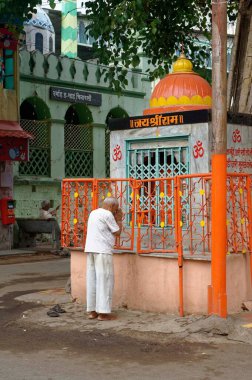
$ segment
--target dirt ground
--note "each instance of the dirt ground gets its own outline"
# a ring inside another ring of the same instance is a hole
[[[108,379],[190,379],[199,379],[203,380],[218,379],[251,379],[252,367],[251,357],[252,351],[252,346],[247,344],[214,342],[190,342],[180,337],[179,332],[175,334],[163,333],[146,327],[139,322],[139,313],[122,310],[118,312],[119,319],[127,321],[124,326],[111,328],[110,322],[103,322],[98,325],[96,321],[86,321],[84,307],[71,302],[66,305],[67,314],[62,318],[50,318],[45,315],[50,305],[42,305],[40,301],[24,302],[21,298],[35,292],[50,294],[47,290],[63,288],[69,275],[69,259],[53,260],[32,261],[12,264],[0,265],[0,326],[1,330],[0,349],[0,378],[6,380],[21,380],[45,379],[49,380]],[[135,330],[136,317],[139,329]],[[147,322],[154,315],[147,315]],[[165,316],[158,316],[163,321]]]
[[[26,253],[17,255],[9,256],[0,256],[0,265],[6,265],[22,263],[26,263],[42,261],[47,260],[56,260],[61,259],[61,257],[52,253],[48,252],[37,252],[35,253],[28,254]]]

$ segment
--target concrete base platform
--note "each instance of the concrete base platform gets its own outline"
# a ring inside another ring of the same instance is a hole
[[[131,253],[115,253],[114,258],[115,282],[114,296],[113,299],[115,307],[126,307],[133,310],[137,310],[168,313],[178,313],[179,303],[179,280],[178,263],[175,257],[164,257],[148,255],[143,256]],[[211,283],[211,261],[190,258],[184,261],[183,274],[184,309],[185,313],[207,314],[208,308],[208,287]],[[245,254],[234,254],[227,256],[227,291],[228,313],[236,313],[240,311],[242,303],[247,300],[252,298],[252,291],[250,278],[249,261],[249,255]],[[77,251],[71,251],[71,281],[72,297],[77,299],[81,303],[86,304],[86,256],[83,252]]]

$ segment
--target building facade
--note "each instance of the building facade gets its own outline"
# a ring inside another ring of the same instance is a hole
[[[55,52],[55,33],[54,28],[50,19],[45,10],[43,10],[39,5],[36,7],[37,13],[32,14],[32,18],[24,23],[24,30],[26,38],[25,39],[25,43],[28,51],[32,51],[37,50],[44,54]]]
[[[19,74],[17,48],[18,50],[18,34],[8,28],[3,24],[0,23],[0,219],[0,250],[6,249],[10,249],[12,245],[13,230],[13,226],[15,222],[15,204],[13,194],[13,166],[16,161],[27,162],[29,155],[29,149],[28,140],[31,136],[27,133],[23,131],[19,123],[19,89],[18,82]]]
[[[34,136],[30,146],[30,159],[29,163],[16,164],[14,170],[14,195],[16,202],[16,213],[18,217],[37,217],[42,199],[49,199],[52,207],[61,203],[61,179],[67,177],[81,177],[85,178],[109,176],[110,156],[110,133],[107,127],[109,118],[127,117],[141,112],[147,105],[147,100],[150,96],[150,83],[137,71],[128,72],[128,85],[126,90],[119,96],[110,89],[108,84],[104,79],[101,68],[95,64],[85,62],[79,59],[73,59],[66,57],[58,57],[54,54],[44,55],[38,51],[30,52],[23,49],[20,53],[20,114],[22,127]]]

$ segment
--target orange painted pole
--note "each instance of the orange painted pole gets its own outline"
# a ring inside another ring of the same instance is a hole
[[[175,215],[176,237],[176,243],[178,255],[179,280],[179,314],[182,318],[184,315],[184,297],[183,276],[183,256],[182,235],[182,221],[181,206],[180,185],[181,181],[179,177],[175,177],[175,203],[176,211]]]
[[[227,140],[227,71],[226,58],[227,36],[227,2],[223,0],[212,0],[212,60],[213,64],[212,71],[212,96],[213,100],[212,111],[213,146],[212,159],[212,275],[212,279],[209,300],[212,304],[208,307],[212,314],[216,314],[222,317],[226,318],[227,314],[226,275],[226,251],[227,241],[226,218],[227,166],[226,152]]]
[[[226,154],[220,155],[217,154],[212,156],[212,309],[212,313],[225,318],[227,314],[226,278],[227,229],[226,228],[226,164]]]

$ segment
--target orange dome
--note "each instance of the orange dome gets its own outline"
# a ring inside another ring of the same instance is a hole
[[[172,112],[203,109],[207,109],[211,108],[212,96],[212,89],[208,82],[192,70],[192,63],[182,54],[173,65],[173,72],[161,80],[159,82],[155,87],[150,100],[150,108],[144,110],[143,115],[151,114]]]

